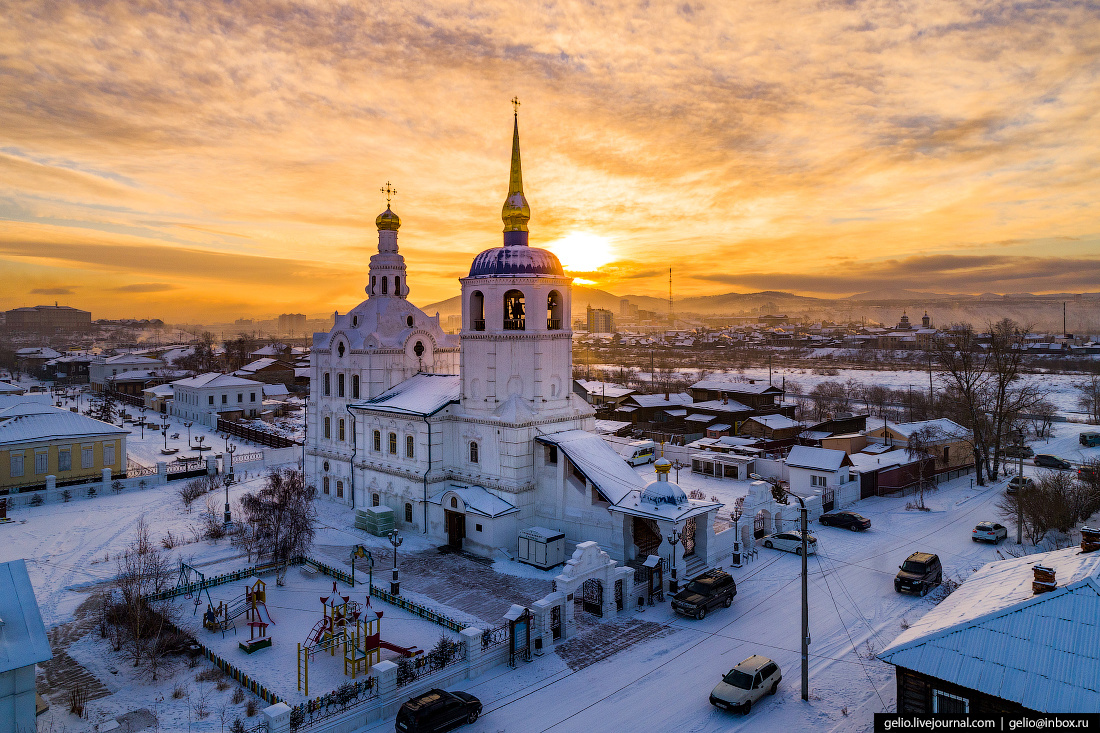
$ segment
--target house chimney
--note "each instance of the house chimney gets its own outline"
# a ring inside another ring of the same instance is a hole
[[[723,393],[723,397],[722,404],[724,405],[728,405],[728,395],[725,393]]]
[[[1033,587],[1034,594],[1038,594],[1056,589],[1055,569],[1040,565],[1036,565],[1032,567],[1034,572]]]
[[[666,389],[664,396],[665,401],[669,401],[670,399],[670,393],[668,389]]]
[[[1088,527],[1082,527],[1081,550],[1082,553],[1094,552],[1100,549],[1100,528]]]

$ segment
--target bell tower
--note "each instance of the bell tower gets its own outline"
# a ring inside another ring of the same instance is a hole
[[[388,181],[381,191],[386,194],[387,209],[376,218],[376,225],[378,232],[378,253],[371,256],[368,284],[365,289],[369,298],[382,297],[395,297],[405,299],[409,292],[406,275],[406,266],[403,256],[399,254],[397,242],[397,232],[401,225],[400,219],[390,208],[391,199],[397,193]]]

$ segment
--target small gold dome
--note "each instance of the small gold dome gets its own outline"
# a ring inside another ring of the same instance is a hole
[[[397,231],[400,227],[400,219],[390,208],[387,204],[387,209],[376,218],[376,226],[379,231],[388,230]]]

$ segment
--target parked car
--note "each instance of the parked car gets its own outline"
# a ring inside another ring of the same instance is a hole
[[[1086,465],[1080,467],[1077,472],[1078,480],[1086,482],[1095,482],[1100,475],[1100,466],[1094,465]]]
[[[975,528],[972,532],[972,539],[974,542],[983,541],[991,542],[996,544],[1002,540],[1007,538],[1007,528],[997,522],[985,521],[977,524]]]
[[[920,552],[913,552],[899,568],[899,572],[894,581],[895,591],[905,593],[913,593],[923,596],[927,594],[929,590],[942,582],[942,567],[939,559],[936,554]]]
[[[743,661],[728,672],[711,692],[709,700],[715,707],[726,710],[734,710],[747,714],[751,709],[753,703],[759,701],[765,694],[774,695],[782,678],[781,670],[776,663],[765,657],[755,655]]]
[[[721,605],[729,609],[737,592],[735,580],[725,571],[718,569],[708,571],[687,582],[683,589],[673,597],[671,604],[674,612],[701,620],[709,610]]]
[[[396,730],[400,733],[437,733],[476,721],[482,710],[482,703],[474,696],[464,692],[450,692],[440,689],[435,689],[404,702],[396,715]]]
[[[828,526],[832,526],[849,529],[853,531],[862,531],[870,528],[871,524],[870,520],[855,512],[847,511],[838,511],[820,515],[818,521],[823,525]]]
[[[762,540],[763,547],[778,549],[802,555],[802,537],[800,531],[792,531],[790,532],[783,532],[766,535]],[[816,538],[811,535],[807,535],[807,555],[816,554]]]
[[[1009,480],[1006,490],[1007,494],[1015,494],[1020,488],[1029,487],[1029,488],[1034,487],[1035,484],[1032,478],[1016,475]]]
[[[1004,456],[1011,458],[1031,458],[1034,454],[1033,449],[1027,445],[1022,445],[1020,446],[1009,446],[1004,449]]]
[[[1072,469],[1072,465],[1067,461],[1056,456],[1048,454],[1039,454],[1034,457],[1034,465],[1042,467],[1046,467],[1064,470]]]
[[[1079,442],[1082,446],[1089,447],[1095,447],[1100,446],[1100,432],[1094,432],[1090,431],[1088,432],[1084,432],[1079,435]]]

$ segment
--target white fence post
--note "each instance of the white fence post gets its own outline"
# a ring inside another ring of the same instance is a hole
[[[268,733],[289,733],[290,727],[291,708],[284,702],[280,702],[266,708],[262,711],[264,718],[268,725]]]

